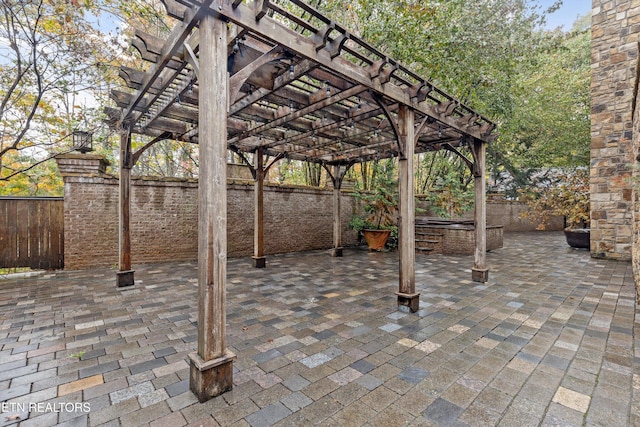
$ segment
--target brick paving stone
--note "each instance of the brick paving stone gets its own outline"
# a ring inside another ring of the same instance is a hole
[[[157,419],[153,421],[148,425],[151,427],[182,427],[188,424],[180,412],[174,412]]]
[[[463,408],[456,405],[443,398],[437,398],[423,413],[424,417],[436,423],[443,425],[451,425],[456,418],[463,412]]]
[[[260,409],[255,403],[250,400],[242,401],[235,404],[216,411],[212,414],[215,420],[221,425],[231,425],[237,421],[246,417],[260,410]]]
[[[84,414],[82,415],[63,422],[57,424],[57,427],[86,427],[89,425],[88,418],[88,414]]]
[[[281,403],[276,403],[263,408],[256,412],[246,417],[245,420],[253,427],[267,427],[272,425],[285,418],[293,412]]]
[[[0,372],[0,381],[9,380],[20,377],[37,372],[37,365],[29,365],[18,368],[14,369],[8,369],[4,371]]]
[[[284,380],[282,384],[288,388],[292,391],[299,391],[303,389],[311,383],[299,375],[296,374]]]
[[[22,396],[31,392],[31,384],[24,384],[22,385],[14,386],[5,390],[0,391],[0,402],[8,401],[16,397]]]
[[[153,421],[154,421],[171,413],[171,411],[167,404],[163,401],[150,406],[145,407],[139,410],[133,411],[123,415],[119,418],[122,427],[136,427],[146,425]]]
[[[87,377],[105,373],[116,370],[120,368],[119,361],[114,361],[112,362],[104,363],[89,367],[80,369],[78,372],[81,379]]]
[[[168,395],[168,396],[173,397],[188,391],[189,389],[189,380],[183,380],[166,386],[165,389]]]
[[[74,392],[80,390],[82,390],[99,385],[104,383],[102,375],[95,375],[90,377],[89,377],[58,386],[58,395],[63,396]]]
[[[140,409],[140,407],[136,399],[129,399],[124,401],[112,404],[113,405],[97,411],[91,411],[89,414],[89,420],[91,425],[100,425],[114,420],[117,422],[119,417]]]
[[[129,369],[132,375],[134,375],[143,372],[152,370],[159,367],[167,365],[167,361],[163,358],[158,359],[154,359],[130,366],[129,365]]]
[[[0,292],[0,323],[0,398],[47,401],[91,401],[90,425],[152,424],[249,426],[263,421],[262,413],[274,418],[268,423],[281,426],[320,425],[393,425],[401,419],[409,425],[433,425],[439,416],[456,426],[523,425],[640,425],[640,358],[635,290],[630,263],[591,259],[587,251],[568,251],[560,233],[505,234],[505,247],[489,253],[490,282],[475,284],[468,278],[472,257],[459,257],[416,255],[416,284],[421,296],[419,313],[412,314],[397,309],[393,287],[397,285],[397,253],[370,254],[358,248],[345,248],[345,258],[331,258],[323,251],[269,256],[269,269],[250,269],[247,258],[228,261],[227,306],[227,344],[234,353],[234,390],[200,405],[189,390],[187,354],[196,349],[196,262],[170,263],[136,267],[136,287],[123,291],[111,286],[113,271],[58,272],[31,277],[25,282],[4,279]],[[34,415],[22,424],[41,427],[68,422],[83,423],[83,417]]]

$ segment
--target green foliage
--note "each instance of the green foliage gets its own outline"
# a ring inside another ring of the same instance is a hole
[[[570,33],[544,30],[547,14],[556,10],[560,2],[545,10],[537,0],[481,0],[470,2],[466,0],[451,0],[444,2],[436,0],[328,0],[320,5],[328,14],[386,54],[400,61],[499,124],[499,137],[488,148],[488,165],[495,180],[507,174],[517,188],[528,185],[534,172],[542,168],[588,165],[589,156],[590,33],[587,20],[580,19]],[[459,170],[461,179],[465,179],[463,169],[443,167],[442,159],[430,158],[436,161],[430,175],[420,177],[417,189],[427,193],[437,176],[443,176],[453,169]]]
[[[488,146],[488,164],[495,181],[508,174],[516,188],[528,186],[534,173],[544,168],[588,165],[589,151],[590,32],[588,20],[581,19],[569,33],[543,30],[546,13],[538,0],[447,0],[312,0],[311,4],[390,57],[396,59],[499,124],[499,138]],[[79,127],[94,131],[94,148],[117,166],[119,136],[102,125],[102,107],[109,104],[109,91],[122,83],[118,76],[119,65],[137,66],[143,63],[137,52],[120,41],[131,36],[136,27],[161,38],[167,35],[176,21],[167,17],[161,0],[111,0],[29,1],[7,0],[0,9],[5,17],[0,24],[0,36],[9,41],[0,47],[4,60],[0,68],[0,96],[7,101],[0,110],[0,192],[15,194],[43,194],[44,188],[60,186],[46,194],[59,194],[62,190],[60,182],[50,176],[50,167],[28,169],[58,153],[71,149],[70,132]],[[197,147],[168,141],[156,145],[142,156],[134,173],[192,177],[197,173]],[[471,179],[468,170],[459,158],[445,151],[420,155],[416,164],[416,189],[423,194],[439,189],[438,177],[458,183],[463,194]],[[272,168],[272,175],[280,183],[319,185],[322,173],[317,167],[284,159]],[[388,161],[380,160],[354,166],[349,173],[363,192],[377,188],[378,175]],[[106,19],[116,22],[119,28],[100,29],[95,23]],[[134,149],[143,146],[148,140],[134,137]],[[280,2],[282,8],[298,7],[288,2]],[[12,35],[19,35],[20,43],[12,43]],[[8,177],[25,170],[24,176]],[[20,79],[19,66],[25,72]]]
[[[396,228],[397,220],[398,194],[395,164],[391,161],[383,163],[377,163],[378,170],[375,183],[371,192],[356,192],[355,195],[365,203],[364,207],[365,217],[354,216],[349,223],[350,227],[357,230],[368,229],[391,229]]]
[[[521,192],[523,198],[528,204],[528,209],[522,216],[538,223],[538,229],[545,230],[551,216],[564,216],[569,228],[585,227],[590,218],[589,168],[566,169],[547,182]]]
[[[433,212],[440,217],[447,218],[454,218],[459,217],[464,213],[472,208],[474,204],[474,191],[462,183],[456,174],[450,173],[441,177],[436,181],[435,188],[431,191],[427,193],[427,199],[430,203],[430,207]]]

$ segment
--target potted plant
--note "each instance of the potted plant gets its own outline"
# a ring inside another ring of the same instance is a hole
[[[391,176],[383,176],[378,177],[377,184],[372,192],[368,193],[364,193],[356,192],[355,195],[365,203],[363,216],[353,216],[348,226],[362,234],[368,245],[370,250],[382,250],[388,242],[390,236],[396,237],[392,241],[397,241],[397,205],[398,207],[396,184]]]
[[[579,168],[569,171],[565,171],[555,176],[553,182],[546,185],[538,185],[532,190],[522,193],[528,205],[528,209],[522,216],[538,223],[537,229],[544,230],[548,224],[551,216],[564,216],[566,226],[564,231],[568,244],[573,247],[589,249],[590,245],[590,230],[587,225],[590,218],[590,203],[589,172],[588,168]]]

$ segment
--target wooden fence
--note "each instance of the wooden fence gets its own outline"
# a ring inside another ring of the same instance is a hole
[[[64,265],[64,202],[62,198],[50,198],[46,197],[30,198],[0,197],[0,268],[29,267],[33,269],[62,269]]]

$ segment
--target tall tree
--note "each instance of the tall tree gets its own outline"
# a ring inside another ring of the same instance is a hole
[[[113,56],[112,43],[96,32],[90,20],[95,18],[94,11],[99,11],[97,3],[89,0],[63,2],[47,0],[1,0],[0,5],[0,38],[5,41],[0,47],[2,59],[0,66],[0,183],[20,174],[29,172],[58,153],[72,150],[71,132],[80,125],[87,130],[96,125],[94,118],[99,108],[89,89],[99,86],[100,76],[96,66],[104,57]],[[10,155],[12,161],[6,161]]]
[[[568,163],[583,163],[588,152],[588,102],[589,40],[589,31],[575,31],[569,34],[544,30],[546,16],[561,6],[561,0],[546,9],[536,0],[451,0],[444,2],[436,0],[326,0],[321,6],[332,16],[391,57],[398,59],[445,90],[494,120],[499,126],[499,137],[489,148],[489,165],[494,175],[507,172],[518,185],[528,185],[534,168],[551,167]],[[449,157],[422,156],[431,163],[426,169],[448,174],[441,166]],[[456,164],[449,164],[449,171],[457,169]],[[545,75],[554,77],[545,81]],[[430,180],[423,176],[422,183]]]

